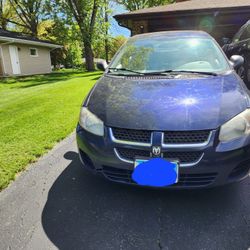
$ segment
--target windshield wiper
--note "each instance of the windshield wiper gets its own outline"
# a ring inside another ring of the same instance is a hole
[[[109,72],[108,70],[109,74],[111,72],[110,70],[119,71],[124,71],[131,72],[135,74],[142,75],[164,75],[168,73],[173,73],[175,74],[182,73],[201,74],[206,75],[217,76],[217,73],[211,72],[194,71],[188,70],[166,70],[162,71],[146,72],[140,72],[133,70],[125,68],[109,68]]]
[[[135,74],[144,75],[144,73],[129,69],[125,68],[109,68],[108,71],[108,73],[112,73],[111,72],[110,70],[119,71],[124,71],[131,72]]]
[[[218,74],[214,72],[207,72],[199,71],[183,70],[167,70],[165,71],[161,71],[159,72],[158,73],[162,74],[167,73],[177,73],[175,74],[181,73],[185,73],[198,74],[209,75],[213,76],[217,76]],[[157,73],[157,72],[155,72],[153,73]]]

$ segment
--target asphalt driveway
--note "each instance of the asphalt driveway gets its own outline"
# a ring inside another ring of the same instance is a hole
[[[234,249],[238,250],[243,249],[247,250],[250,246],[250,178],[239,184],[209,190],[193,191],[161,191],[138,188],[111,183],[101,178],[93,176],[82,169],[76,151],[75,136],[73,134],[59,144],[47,155],[41,159],[18,177],[14,183],[0,194],[0,249],[44,249],[138,249],[142,250],[167,249]]]

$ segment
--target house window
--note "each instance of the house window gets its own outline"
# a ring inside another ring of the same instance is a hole
[[[39,56],[38,55],[38,52],[36,48],[30,48],[30,56],[35,57]]]

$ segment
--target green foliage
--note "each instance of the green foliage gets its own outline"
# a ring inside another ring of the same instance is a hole
[[[110,60],[124,41],[125,37],[119,37],[115,38],[110,36],[108,32],[110,25],[109,19],[112,14],[109,0],[46,0],[0,0],[0,14],[4,12],[6,18],[0,20],[3,27],[7,27],[8,22],[12,30],[25,33],[29,33],[38,38],[51,41],[64,47],[63,48],[54,50],[51,53],[52,64],[57,67],[63,65],[66,67],[78,67],[82,65],[82,58],[86,58],[86,68],[93,71],[95,67],[93,61],[94,57]],[[10,6],[11,13],[9,16],[9,9]]]
[[[96,28],[97,18],[99,12],[102,4],[103,3],[99,0],[66,0],[64,1],[58,1],[57,0],[58,4],[62,4],[67,15],[72,15],[77,23],[81,32],[81,35],[84,47],[84,55],[86,59],[86,70],[91,71],[95,70],[94,59],[92,44]]]
[[[67,46],[69,46],[67,52],[68,52],[66,57],[65,60],[65,65],[71,67],[79,67],[83,64],[82,49],[82,43],[80,41],[76,40],[74,41],[73,41]]]
[[[59,65],[63,65],[67,68],[76,67],[82,66],[82,45],[81,34],[78,26],[76,23],[66,24],[64,20],[54,17],[54,20],[50,19],[42,22],[39,26],[39,38],[52,41],[63,46],[63,48],[58,49],[51,51],[51,60],[54,67],[58,67]]]
[[[120,36],[112,37],[109,36],[108,39],[108,56],[110,60],[111,60],[120,47],[127,41],[127,38],[121,35]],[[98,58],[105,58],[105,43],[104,39],[96,39],[93,44],[93,48],[95,57]]]
[[[42,17],[45,11],[45,0],[8,0],[12,9],[15,10],[15,15],[16,15],[14,19],[12,17],[8,19],[8,22],[12,23],[12,25],[16,25],[23,33],[28,33],[34,37],[37,37],[38,29],[39,22],[42,20]]]
[[[127,10],[132,11],[145,8],[158,6],[162,5],[169,4],[176,2],[175,0],[116,0],[117,3],[124,5]]]
[[[122,35],[118,35],[120,36],[117,36],[113,38],[112,37],[112,41],[111,43],[109,53],[110,51],[110,57],[111,59],[120,48],[127,40],[127,38]]]
[[[5,30],[7,29],[8,24],[8,20],[11,18],[15,19],[16,18],[16,14],[15,11],[10,4],[8,0],[0,0],[0,27]]]

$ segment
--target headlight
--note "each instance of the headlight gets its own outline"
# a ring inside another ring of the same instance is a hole
[[[92,113],[85,107],[82,107],[80,114],[79,123],[81,126],[83,128],[91,133],[95,134],[96,135],[103,136],[104,134],[104,126],[102,121]]]
[[[248,109],[246,110],[235,117],[223,125],[221,126],[219,138],[220,141],[224,142],[239,138],[250,134],[250,109]]]

